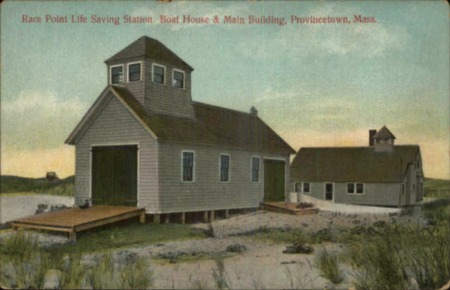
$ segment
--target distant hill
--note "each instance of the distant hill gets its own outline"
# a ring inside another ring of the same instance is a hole
[[[441,179],[425,178],[424,183],[424,195],[428,197],[450,197],[450,180]]]
[[[30,178],[4,175],[0,177],[0,193],[32,192],[59,195],[69,196],[73,196],[74,192],[74,176],[70,176],[64,179],[58,180],[59,181],[50,182],[45,178]]]

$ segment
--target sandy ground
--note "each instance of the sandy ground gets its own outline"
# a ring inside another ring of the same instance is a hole
[[[274,228],[301,228],[306,230],[315,231],[325,228],[340,227],[346,227],[353,228],[357,225],[372,226],[374,222],[382,220],[386,222],[392,222],[393,217],[388,214],[340,214],[329,212],[321,212],[315,215],[295,216],[263,211],[259,211],[251,214],[241,215],[213,222],[215,237],[211,238],[168,242],[160,244],[120,250],[114,254],[124,257],[129,256],[140,256],[150,259],[154,275],[154,287],[158,289],[187,289],[203,288],[210,289],[216,287],[213,277],[213,272],[217,269],[214,259],[196,259],[192,261],[179,261],[171,263],[169,259],[161,259],[161,254],[166,256],[179,253],[198,256],[203,254],[209,256],[225,252],[228,246],[238,244],[246,247],[248,251],[232,255],[224,259],[225,275],[232,289],[330,289],[334,286],[327,280],[321,277],[319,271],[315,266],[314,254],[284,254],[287,244],[278,244],[254,238],[250,236],[235,236],[239,234],[258,229],[263,226]],[[347,279],[336,288],[343,289],[351,288],[352,269],[343,263],[342,268]],[[342,251],[343,245],[332,243],[323,243],[314,246],[316,253],[325,247],[335,252]],[[397,217],[395,222],[415,222],[409,217]],[[194,224],[193,227],[207,229],[207,224]]]
[[[216,268],[215,262],[211,259],[172,263],[167,260],[158,259],[161,254],[179,253],[196,254],[206,253],[211,254],[223,253],[229,245],[238,244],[246,247],[247,251],[224,259],[226,276],[232,289],[316,289],[333,288],[332,284],[320,276],[319,270],[315,267],[314,254],[284,254],[287,244],[277,244],[253,238],[249,236],[234,236],[237,234],[255,230],[263,226],[274,228],[301,228],[314,231],[333,226],[354,227],[357,220],[359,225],[370,226],[375,222],[381,220],[391,223],[392,217],[387,214],[339,214],[328,212],[321,212],[316,215],[295,216],[271,212],[259,211],[251,214],[236,216],[229,219],[219,220],[213,223],[215,238],[172,242],[125,250],[121,255],[134,255],[143,256],[153,260],[154,286],[159,289],[188,288],[195,288],[199,285],[208,289],[216,287],[213,277],[213,272]],[[347,289],[351,286],[352,271],[349,266],[343,265],[343,270],[347,279],[337,287]],[[338,244],[325,243],[314,246],[316,253],[326,247],[336,252],[341,251],[343,247]],[[206,224],[197,224],[193,227],[207,228]],[[397,223],[403,219],[408,222],[407,218],[397,217]]]
[[[0,194],[0,223],[5,223],[12,220],[32,215],[34,214],[37,208],[38,204],[60,205],[71,206],[74,204],[74,197],[69,197],[59,196],[39,194],[26,195],[12,194]]]
[[[247,238],[223,238],[206,241],[206,244],[213,244],[220,247],[216,250],[224,251],[228,245],[237,243],[246,246],[247,251],[224,260],[226,277],[231,289],[285,289],[300,288],[317,289],[329,285],[328,281],[321,277],[314,265],[314,255],[282,254],[285,245],[268,243]],[[213,271],[217,269],[214,261],[210,260],[188,262],[173,264],[154,264],[155,288],[194,288],[198,283],[209,289],[216,287],[213,277]],[[340,285],[346,287],[347,282]]]
[[[215,261],[211,259],[196,259],[188,261],[161,259],[161,255],[183,254],[191,256],[203,255],[209,257],[224,253],[229,245],[238,244],[247,247],[247,252],[232,254],[224,259],[225,275],[232,289],[316,289],[333,288],[331,283],[322,277],[314,264],[314,254],[282,254],[288,244],[277,244],[253,238],[252,236],[236,236],[236,235],[256,230],[262,227],[275,228],[300,228],[306,231],[316,231],[326,228],[332,229],[341,227],[372,226],[374,222],[382,220],[387,223],[394,222],[416,222],[416,218],[408,216],[400,216],[392,213],[392,209],[383,210],[379,208],[375,213],[358,207],[348,208],[343,213],[340,205],[336,205],[334,211],[330,204],[328,209],[313,215],[296,216],[271,212],[259,211],[248,214],[234,216],[228,219],[218,220],[212,223],[215,234],[215,238],[195,239],[169,242],[158,244],[117,250],[113,254],[117,257],[140,256],[150,259],[153,271],[154,287],[158,289],[192,289],[199,288],[210,289],[216,287],[213,277],[213,271],[217,269]],[[38,203],[59,204],[72,205],[73,199],[53,196],[35,195],[33,196],[15,196],[13,200],[3,195],[1,200],[2,220],[7,220],[34,213]],[[32,231],[43,244],[68,242],[66,238],[60,235],[45,234]],[[346,274],[346,280],[337,287],[347,290],[351,285],[352,270],[345,265],[343,269]],[[323,247],[330,248],[334,251],[342,251],[342,246],[338,244],[324,243],[319,245],[314,245],[316,254]],[[194,224],[193,227],[206,229],[209,225],[203,224]],[[86,255],[85,259],[89,262],[93,257]],[[8,232],[1,235],[12,234]]]
[[[255,213],[233,217],[229,219],[214,222],[213,226],[216,237],[208,239],[168,243],[158,247],[141,248],[139,254],[147,254],[152,257],[156,257],[161,253],[173,251],[194,252],[199,250],[212,253],[223,252],[228,245],[237,244],[244,245],[248,250],[225,260],[226,273],[232,288],[237,289],[316,289],[333,288],[332,284],[321,276],[318,270],[314,265],[314,255],[294,254],[282,254],[288,244],[278,244],[254,239],[250,236],[244,237],[235,235],[241,233],[252,231],[264,226],[272,228],[301,228],[305,230],[315,231],[335,226],[342,227],[355,227],[356,220],[360,226],[370,226],[377,221],[391,222],[392,218],[388,213],[378,214],[339,214],[331,212],[321,212],[315,215],[295,216],[271,212],[259,211]],[[200,281],[207,289],[215,286],[212,276],[213,271],[216,267],[214,261],[209,260],[192,263],[187,262],[174,264],[155,264],[155,288],[190,288]],[[352,271],[347,265],[342,268],[347,278],[338,288],[349,288],[351,284]],[[324,247],[330,248],[334,251],[343,250],[340,244],[324,243],[320,245],[314,245],[316,253]],[[403,222],[412,222],[406,218]],[[404,218],[396,218],[398,222]],[[206,225],[195,225],[201,227]]]

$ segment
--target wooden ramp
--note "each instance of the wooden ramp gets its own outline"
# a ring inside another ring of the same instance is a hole
[[[68,232],[70,240],[76,240],[76,233],[85,230],[128,219],[139,215],[141,224],[145,222],[145,209],[141,208],[121,206],[102,206],[93,206],[86,209],[76,208],[65,209],[36,215],[15,220],[11,224],[14,229],[22,228],[48,230],[51,231]]]
[[[262,204],[261,202],[262,209],[266,210],[271,211],[290,214],[295,215],[315,214],[319,211],[318,208],[313,207],[305,208],[297,208],[297,206],[295,203],[283,202],[263,202]]]

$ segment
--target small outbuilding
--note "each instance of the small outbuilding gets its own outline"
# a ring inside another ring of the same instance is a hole
[[[411,205],[421,202],[423,197],[423,179],[424,179],[420,149],[418,145],[394,145],[395,137],[385,126],[378,131],[374,130],[369,130],[369,147],[327,147],[301,148],[295,157],[291,165],[291,181],[298,196],[305,195],[338,203],[396,207]]]
[[[191,76],[194,69],[159,41],[148,37],[142,37],[105,61],[107,66],[108,84],[89,110],[67,139],[66,143],[76,146],[75,193],[76,204],[80,205],[90,198],[93,205],[121,205],[143,207],[148,214],[163,214],[210,211],[250,208],[258,207],[262,201],[285,200],[288,192],[290,155],[296,152],[259,117],[255,108],[245,112],[193,101],[191,95]]]

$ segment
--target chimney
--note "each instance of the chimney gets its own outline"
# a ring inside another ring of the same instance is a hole
[[[373,137],[376,135],[377,131],[378,130],[372,129],[370,130],[369,131],[369,146],[374,146],[374,141]]]
[[[258,116],[258,112],[256,108],[253,106],[252,106],[250,110],[251,115],[254,116]]]

